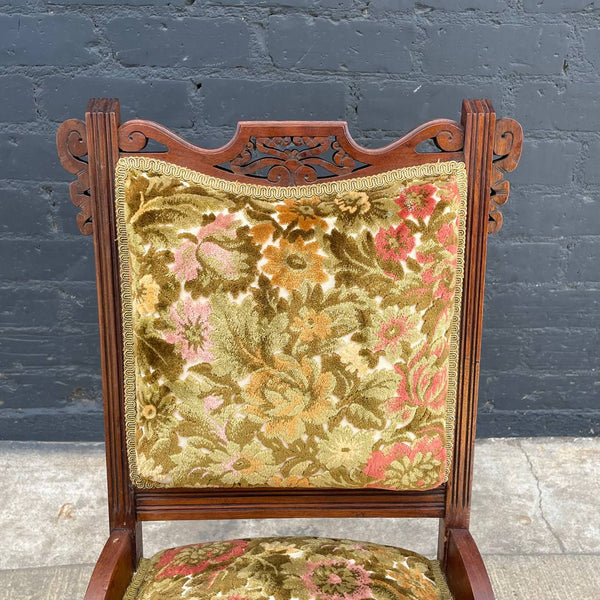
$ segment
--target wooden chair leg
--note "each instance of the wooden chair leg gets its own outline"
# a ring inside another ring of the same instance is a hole
[[[473,538],[467,529],[452,529],[448,530],[448,538],[446,572],[447,582],[455,600],[494,600],[494,595],[489,577],[480,553]]]
[[[135,559],[132,532],[128,530],[114,530],[111,534],[102,551],[94,570],[85,595],[84,600],[121,600],[133,576]]]

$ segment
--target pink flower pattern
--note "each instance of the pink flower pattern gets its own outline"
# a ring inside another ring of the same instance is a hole
[[[307,563],[307,571],[302,577],[308,591],[312,593],[314,598],[320,600],[365,600],[372,597],[372,593],[368,584],[372,582],[368,572],[361,566],[347,559],[334,559]],[[338,569],[349,572],[352,578],[351,585],[352,591],[344,591],[344,580],[334,571]],[[325,582],[321,581],[322,575],[319,571],[326,573],[330,571]]]
[[[211,308],[209,302],[195,301],[188,297],[184,301],[172,306],[170,310],[170,318],[176,330],[164,333],[165,341],[176,346],[183,359],[192,363],[209,362],[215,358],[210,350],[214,344],[210,338],[213,327],[210,322]]]
[[[375,238],[375,245],[377,252],[381,258],[385,260],[400,261],[406,260],[408,256],[415,246],[415,239],[406,223],[402,223],[396,227],[391,227],[387,229],[380,228]]]
[[[203,543],[175,548],[165,551],[156,565],[157,573],[155,577],[156,580],[174,577],[178,575],[185,576],[200,573],[209,567],[220,563],[224,569],[226,563],[232,559],[243,554],[249,543],[244,540],[233,540],[229,542],[217,543]]]
[[[414,463],[418,455],[425,456],[429,454],[436,460],[443,464],[446,459],[446,450],[439,436],[433,437],[424,436],[412,446],[407,443],[397,443],[392,446],[387,453],[381,450],[373,452],[364,470],[365,473],[378,480],[383,480],[386,476],[386,472],[393,462],[407,456],[410,463]],[[443,480],[444,474],[442,471],[439,475],[440,482]]]
[[[234,274],[234,269],[231,252],[215,243],[205,239],[212,235],[219,234],[232,238],[236,237],[236,229],[228,229],[232,226],[235,214],[219,214],[213,222],[200,228],[197,234],[198,243],[188,240],[173,251],[174,261],[172,268],[178,278],[184,281],[191,281],[197,278],[198,274],[203,268],[201,263],[198,259],[199,256],[214,258],[225,275],[231,278]]]
[[[436,200],[434,197],[436,190],[435,186],[428,184],[422,185],[414,185],[409,187],[404,191],[400,195],[395,201],[401,209],[399,213],[401,218],[405,218],[412,214],[415,218],[424,219],[431,216],[436,205]]]

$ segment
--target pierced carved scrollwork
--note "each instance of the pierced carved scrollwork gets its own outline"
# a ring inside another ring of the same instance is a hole
[[[438,119],[438,120],[422,125],[411,132],[401,140],[403,144],[415,149],[416,152],[422,153],[418,145],[425,143],[430,143],[435,149],[425,153],[432,153],[438,150],[442,152],[458,152],[462,150],[464,146],[464,129],[459,123],[446,119]]]
[[[140,152],[145,148],[149,140],[148,134],[141,131],[136,127],[137,121],[131,121],[125,123],[119,127],[118,134],[118,143],[120,151],[129,152]]]
[[[70,194],[73,204],[81,209],[76,218],[78,227],[82,234],[89,235],[93,233],[91,198],[90,193],[90,182],[88,164],[84,159],[88,153],[86,137],[86,126],[82,121],[75,119],[70,119],[61,124],[57,132],[56,140],[59,157],[63,168],[78,178],[70,184]]]
[[[279,137],[251,137],[241,152],[229,162],[217,166],[232,173],[266,179],[270,182],[283,186],[308,184],[320,179],[348,174],[369,165],[353,159],[344,149],[335,136],[283,136]]]
[[[454,152],[462,150],[464,146],[464,129],[459,123],[448,123],[433,135],[432,134],[432,139],[435,144],[441,151],[448,152]]]
[[[514,170],[517,166],[521,155],[523,134],[520,124],[514,120],[505,118],[496,121],[494,144],[494,157],[492,166],[491,185],[489,208],[488,233],[495,233],[501,229],[503,221],[502,214],[499,209],[508,199],[510,191],[510,183],[503,178],[505,174]]]

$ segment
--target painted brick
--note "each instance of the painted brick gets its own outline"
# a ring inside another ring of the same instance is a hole
[[[25,77],[18,75],[8,75],[0,77],[0,105],[2,108],[0,111],[0,121],[13,122],[21,122],[34,119],[36,115],[33,93],[33,81]]]
[[[517,437],[523,435],[522,431],[530,431],[533,436],[595,436],[600,432],[600,411],[594,410],[579,411],[569,410],[558,411],[554,410],[543,410],[517,411],[506,411],[480,412],[477,421],[477,434],[483,437],[492,437],[496,436]]]
[[[23,287],[0,287],[0,296],[2,300],[0,306],[0,321],[3,328],[52,328],[58,321],[61,300],[57,289],[45,287]]]
[[[559,369],[563,371],[590,371],[598,368],[598,358],[600,350],[600,331],[596,328],[573,328],[567,329],[550,328],[546,329],[525,330],[520,351],[523,357],[523,364],[533,370]]]
[[[100,406],[96,406],[93,410],[84,408],[74,411],[52,409],[29,411],[6,410],[0,411],[0,439],[8,439],[18,441],[34,440],[41,441],[72,441],[75,434],[78,441],[103,441],[103,419]]]
[[[370,2],[366,2],[369,13],[375,15],[379,15],[384,12],[391,12],[413,10],[415,6],[414,0],[373,0]]]
[[[18,188],[0,189],[0,210],[2,217],[0,221],[0,235],[5,236],[11,235],[15,236],[40,235],[52,233],[52,226],[51,209],[48,203],[43,197],[41,193],[37,194],[28,189]]]
[[[489,98],[500,103],[502,96],[502,87],[487,83],[482,85],[444,84],[415,83],[411,84],[389,83],[378,84],[366,83],[360,86],[360,98],[357,108],[358,124],[361,129],[376,129],[406,131],[425,121],[437,118],[449,118],[460,121],[461,101],[466,98]]]
[[[568,0],[566,3],[565,0],[524,0],[523,6],[526,12],[539,13],[554,13],[585,12],[589,12],[596,8],[600,7],[598,0]]]
[[[273,7],[285,7],[309,9],[348,9],[352,7],[352,0],[210,0],[210,4],[228,6],[248,6]]]
[[[239,120],[255,120],[259,119],[280,120],[332,120],[344,118],[346,105],[345,88],[342,84],[325,82],[311,83],[294,82],[209,79],[202,86],[206,119],[213,126],[232,126]]]
[[[58,15],[39,14],[35,16],[17,15],[0,15],[0,64],[7,65],[85,65],[97,62],[98,56],[93,48],[97,40],[93,32],[93,25],[91,19],[76,14]]]
[[[236,67],[248,65],[249,43],[249,35],[247,25],[242,20],[189,18],[184,19],[125,17],[111,20],[107,26],[107,36],[118,61],[127,66],[135,66],[190,67]]]
[[[2,408],[0,415],[8,409],[25,409],[34,410],[40,406],[97,411],[101,409],[102,394],[101,389],[101,380],[99,376],[79,372],[73,368],[46,368],[39,370],[30,369],[16,373],[4,373],[4,377],[0,379],[0,400]]]
[[[600,33],[597,28],[596,28],[583,32],[584,50],[585,59],[590,62],[597,71],[600,66]]]
[[[565,25],[544,24],[537,26],[503,24],[499,25],[481,24],[477,26],[466,26],[453,24],[433,25],[425,27],[428,39],[423,52],[423,66],[426,72],[442,75],[452,75],[461,74],[494,76],[500,72],[533,75],[553,75],[561,73],[568,48],[567,40],[569,31]]]
[[[76,216],[81,210],[70,202],[69,182],[41,182],[37,184],[29,182],[22,185],[23,196],[37,207],[39,201],[41,206],[47,205],[49,211],[46,217],[49,233],[56,237],[75,236],[79,239],[80,233],[76,221]],[[41,227],[38,233],[43,235],[46,230]],[[15,205],[15,211],[20,210]],[[30,225],[28,231],[33,231]],[[21,219],[23,214],[21,210]]]
[[[521,341],[520,332],[511,330],[491,330],[485,332],[482,339],[481,360],[481,365],[493,365],[494,369],[501,371],[513,371],[519,368],[522,358],[518,351]]]
[[[508,291],[494,289],[487,295],[484,316],[484,326],[486,330],[497,329],[564,327],[585,327],[594,322],[600,322],[600,293],[596,290],[572,286],[560,289],[526,285],[522,287],[511,287]]]
[[[59,315],[61,324],[67,325],[71,328],[75,329],[88,325],[92,328],[98,325],[97,298],[96,287],[90,282],[63,282],[54,284],[60,301]]]
[[[28,369],[39,369],[59,366],[74,367],[97,363],[99,355],[97,331],[70,333],[62,332],[60,336],[22,330],[18,332],[0,331],[4,343],[0,347],[0,360],[8,371],[21,368]]]
[[[538,83],[531,83],[523,85],[518,91],[516,97],[516,113],[515,118],[521,119],[525,118],[532,129],[555,129],[563,131],[597,131],[600,127],[600,112],[596,107],[598,88],[597,84],[583,83],[570,83],[565,87],[556,84]]]
[[[600,282],[600,234],[594,239],[583,239],[571,242],[567,266],[566,275],[569,281],[584,282]],[[598,358],[598,352],[595,357]]]
[[[562,246],[558,243],[552,242],[525,242],[499,243],[495,240],[488,245],[488,261],[487,280],[491,285],[524,282],[530,284],[556,282],[561,280],[563,276],[562,270],[563,254]]]
[[[184,6],[189,3],[189,0],[119,0],[119,6],[134,6],[138,7],[149,6],[157,6],[162,7],[167,6]],[[105,6],[114,7],[114,0],[46,0],[48,4],[57,6]]]
[[[585,183],[600,184],[600,142],[596,141],[590,141],[588,144],[587,154],[585,158],[583,174]]]
[[[18,240],[0,239],[0,255],[3,259],[0,263],[0,281],[7,282],[40,281],[94,281],[94,261],[93,246],[88,238],[81,237],[73,240]]]
[[[286,15],[270,17],[269,21],[268,46],[275,66],[286,69],[308,69],[332,71],[337,70],[357,72],[406,73],[411,69],[410,49],[418,31],[412,23],[388,25],[384,22],[363,20],[338,22],[325,19]],[[288,43],[294,39],[301,39],[302,43]]]
[[[193,87],[189,81],[163,80],[152,79],[143,81],[124,77],[113,77],[51,76],[43,80],[39,101],[41,107],[52,121],[62,121],[81,111],[90,97],[100,97],[119,98],[122,108],[121,119],[126,120],[132,118],[142,118],[159,122],[172,127],[188,127],[192,124],[193,110],[189,100],[189,87]]]
[[[516,185],[511,190],[509,202],[502,208],[506,230],[512,235],[556,237],[578,235],[598,235],[599,228],[597,220],[600,209],[600,197],[594,193],[568,190],[558,194],[553,194],[551,187],[542,194],[533,194]],[[600,165],[600,154],[596,163]],[[514,179],[509,175],[509,180]]]
[[[574,179],[575,164],[580,151],[579,143],[557,139],[532,140],[526,138],[523,147],[523,152],[519,167],[515,172],[510,174],[509,180],[516,188],[520,184],[536,184],[561,187],[570,185]]]
[[[490,12],[500,12],[506,9],[506,0],[454,0],[453,2],[449,2],[446,0],[425,0],[419,4],[421,4],[423,8],[429,7],[446,11],[469,11],[474,10]]]
[[[80,237],[67,187],[74,178],[60,167],[54,145],[56,125],[65,118],[82,118],[88,96],[120,97],[123,120],[139,117],[158,121],[194,143],[212,148],[229,140],[238,119],[347,119],[354,138],[371,147],[385,145],[420,123],[439,116],[458,120],[463,97],[491,97],[499,116],[517,117],[523,124],[527,141],[519,170],[507,176],[512,186],[502,233],[491,238],[482,366],[479,435],[587,435],[600,432],[595,325],[599,320],[600,193],[600,125],[596,99],[600,93],[600,35],[592,23],[600,0],[525,0],[506,3],[495,0],[177,0],[50,0],[0,1],[0,255],[5,259],[0,266],[0,439],[101,439],[100,384],[92,239]]]
[[[559,375],[542,372],[517,373],[513,371],[509,374],[484,371],[481,375],[481,381],[485,391],[485,402],[490,403],[498,410],[581,410],[597,408],[600,391],[600,374],[570,373],[562,371]]]
[[[46,135],[30,133],[16,134],[0,133],[0,171],[0,179],[18,179],[27,181],[34,180],[72,180],[72,176],[62,169],[56,153],[54,135]]]

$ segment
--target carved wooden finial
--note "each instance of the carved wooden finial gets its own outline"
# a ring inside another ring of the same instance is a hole
[[[504,179],[505,173],[513,171],[517,167],[522,149],[523,133],[520,124],[512,119],[504,118],[497,121],[495,129],[494,148],[494,155],[491,178],[491,190],[489,204],[489,210],[488,233],[495,233],[501,229],[503,221],[502,214],[499,209],[508,200],[510,189],[510,183]]]
[[[82,121],[75,119],[69,119],[61,124],[56,134],[56,144],[61,164],[67,171],[77,176],[76,180],[70,184],[70,193],[73,204],[81,209],[77,217],[78,227],[82,234],[89,235],[93,233],[88,163],[83,159],[88,153],[86,137],[86,126]]]

